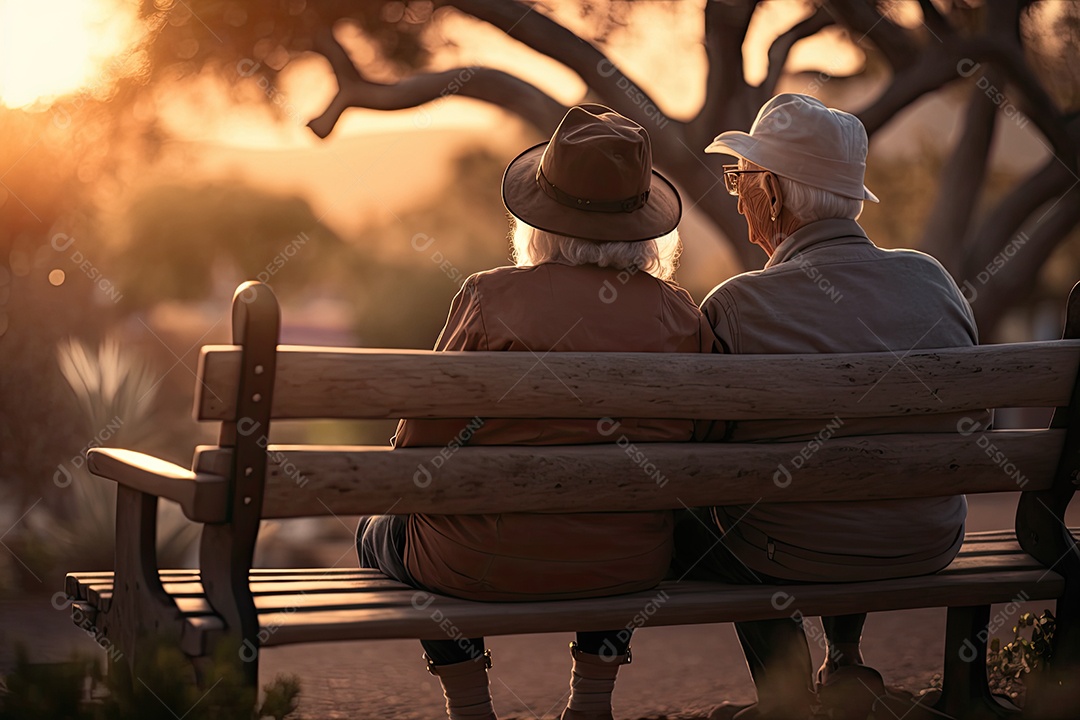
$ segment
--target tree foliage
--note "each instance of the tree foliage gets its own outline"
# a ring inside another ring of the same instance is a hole
[[[959,85],[967,95],[960,134],[941,170],[939,192],[921,234],[920,248],[938,256],[959,281],[974,280],[1019,237],[1026,247],[1010,261],[1010,268],[978,284],[976,311],[984,328],[995,325],[1007,308],[1033,286],[1044,263],[1080,219],[1080,203],[1062,199],[1075,185],[1080,123],[1076,110],[1078,86],[1068,59],[1076,46],[1079,11],[1070,4],[1061,9],[1055,34],[1046,33],[1034,20],[1044,2],[1012,0],[979,3],[959,0],[918,0],[921,23],[901,23],[899,3],[882,0],[805,1],[805,16],[777,36],[767,50],[768,70],[762,82],[747,81],[742,46],[754,17],[767,3],[710,1],[703,4],[703,42],[708,61],[705,99],[696,115],[685,120],[666,116],[651,97],[604,52],[605,40],[633,17],[632,3],[584,0],[576,4],[594,30],[588,38],[573,33],[547,6],[527,0],[381,0],[370,2],[279,0],[272,2],[143,0],[145,16],[161,18],[149,51],[155,73],[193,73],[211,66],[237,85],[274,74],[300,53],[315,52],[327,58],[340,89],[324,113],[309,123],[316,134],[326,137],[347,108],[399,109],[423,105],[451,93],[490,102],[518,115],[544,135],[551,132],[567,108],[541,89],[512,73],[489,67],[430,69],[446,41],[437,30],[455,12],[491,25],[522,44],[565,65],[585,82],[589,97],[639,121],[652,134],[657,163],[718,226],[746,268],[761,265],[757,251],[745,242],[745,227],[718,179],[722,157],[704,156],[700,150],[722,129],[748,129],[759,106],[776,92],[786,75],[793,46],[836,25],[867,55],[863,75],[880,71],[886,79],[865,105],[853,108],[872,136],[924,95]],[[1006,109],[1024,114],[1050,151],[1049,159],[1000,196],[989,197],[985,185],[994,132]],[[344,26],[358,29],[378,52],[358,63],[341,39]],[[818,83],[843,81],[824,70],[813,75]]]

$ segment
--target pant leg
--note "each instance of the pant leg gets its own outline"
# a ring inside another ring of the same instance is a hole
[[[810,656],[801,619],[787,618],[787,619],[735,622],[735,628],[759,697],[759,701],[784,701],[777,695],[788,695],[794,701],[801,692],[809,691],[812,686],[812,669]]]
[[[821,618],[825,635],[830,644],[860,644],[862,632],[867,617],[865,613],[825,617]]]
[[[578,632],[576,638],[577,647],[582,652],[593,655],[597,655],[606,660],[627,654],[633,629],[623,629],[618,631],[608,631]]]
[[[827,661],[833,665],[848,664],[862,664],[863,660],[860,647],[862,631],[867,617],[865,613],[825,617],[821,618],[827,645]]]
[[[406,516],[385,515],[361,517],[357,530],[357,548],[359,567],[364,568],[378,569],[390,578],[414,587],[420,587],[405,568]]]
[[[789,618],[734,623],[760,701],[782,701],[789,695],[794,702],[796,696],[812,685],[812,671],[809,651],[800,616]],[[753,571],[728,549],[723,540],[723,531],[716,523],[709,509],[696,508],[677,513],[674,533],[675,547],[672,564],[674,579],[688,578],[735,584],[783,584],[787,581]]]
[[[438,666],[458,663],[476,659],[485,654],[485,646],[484,637],[478,638],[462,638],[458,640],[420,640],[421,644],[427,656],[433,664]]]
[[[414,587],[420,587],[407,571],[404,557],[407,520],[404,516],[385,515],[361,517],[358,525],[356,538],[359,567],[379,570],[389,577]],[[483,637],[439,640],[420,640],[426,654],[435,665],[453,664],[477,658],[485,653]]]
[[[787,581],[770,577],[754,571],[749,568],[728,549],[723,539],[724,533],[714,520],[711,510],[706,507],[675,511],[673,556],[667,579],[676,580],[689,579],[738,584],[786,583]]]

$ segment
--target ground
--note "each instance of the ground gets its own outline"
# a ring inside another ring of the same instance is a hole
[[[302,680],[301,716],[307,720],[378,717],[387,720],[413,720],[439,718],[443,708],[437,680],[425,671],[417,641],[357,642],[291,646],[264,650],[261,660],[261,683],[269,682],[277,673],[296,673]],[[615,717],[623,720],[643,718],[704,718],[724,703],[746,704],[754,700],[753,689],[731,624],[643,629],[634,635],[632,664],[622,669],[614,697]],[[559,717],[568,691],[570,633],[489,638],[494,664],[491,673],[492,695],[501,718],[532,719]],[[944,608],[871,614],[863,641],[865,658],[882,672],[888,683],[914,691],[927,687],[941,668],[945,619]],[[66,611],[53,608],[50,594],[0,603],[0,673],[11,669],[13,640],[22,640],[29,647],[32,658],[43,661],[62,661],[75,646],[90,653],[98,647],[72,624]],[[969,531],[1011,527],[1016,496],[970,497]],[[1041,611],[1047,603],[1031,603],[1016,612]],[[821,661],[822,649],[811,640],[815,662]]]

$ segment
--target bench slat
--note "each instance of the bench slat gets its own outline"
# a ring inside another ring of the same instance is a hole
[[[498,613],[491,613],[491,604],[430,595],[410,589],[380,594],[378,602],[350,603],[346,594],[337,606],[291,604],[266,598],[258,600],[260,625],[266,632],[265,646],[328,641],[403,638],[441,639],[447,637],[447,621],[459,637],[621,628],[641,617],[641,625],[656,626],[786,617],[797,610],[807,616],[975,604],[1054,599],[1062,594],[1065,580],[1055,572],[1041,569],[961,573],[945,571],[935,576],[860,583],[799,585],[727,585],[689,581],[663,583],[650,591],[614,597],[558,602],[500,603]],[[201,646],[200,634],[222,631],[223,625],[201,598],[180,598],[177,603],[186,614],[185,641]],[[112,593],[102,593],[102,599],[108,599]]]
[[[637,445],[643,456],[634,457],[618,445],[533,447],[493,446],[461,448],[436,467],[440,448],[270,446],[263,518],[361,514],[545,512],[625,511],[762,502],[864,500],[1016,491],[1049,488],[1064,439],[1063,430],[1025,430],[963,436],[957,433],[835,438],[825,441],[800,470],[794,461],[807,443],[715,444],[661,443]],[[229,449],[203,447],[197,455],[196,466],[229,463]],[[782,465],[792,474],[790,478],[777,473]]]
[[[838,585],[734,586],[686,582],[662,584],[658,589],[629,596],[580,600],[570,603],[550,602],[501,604],[496,615],[485,604],[439,597],[421,609],[408,600],[399,607],[286,613],[274,610],[260,613],[260,623],[269,630],[266,646],[349,639],[396,638],[446,639],[445,619],[455,631],[455,636],[467,637],[538,632],[593,631],[623,627],[655,608],[644,624],[652,626],[786,617],[797,610],[807,616],[1012,601],[1023,592],[1029,601],[1059,597],[1065,582],[1054,572],[1026,571],[909,579]],[[795,600],[783,610],[776,608],[790,597]]]
[[[291,592],[296,584],[301,584],[306,592],[339,592],[348,588],[369,587],[384,589],[401,584],[386,578],[376,569],[347,568],[295,568],[273,569],[255,568],[250,571],[250,586],[254,594]],[[1016,563],[1016,567],[1026,567],[1026,563],[1036,562],[1022,550],[1012,530],[1000,530],[967,533],[960,551],[949,570],[956,569],[967,558],[979,558],[987,556],[1000,556],[1001,562]],[[88,589],[94,585],[99,592],[111,590],[113,583],[113,571],[86,571],[67,574],[64,585],[69,597],[76,600],[86,600]],[[159,571],[163,585],[169,594],[175,596],[198,596],[203,594],[199,569],[164,569]],[[1080,534],[1080,528],[1074,528],[1074,534]]]
[[[916,350],[899,357],[892,353],[788,355],[727,355],[639,353],[550,353],[539,363],[533,353],[376,350],[279,346],[272,413],[272,418],[531,417],[592,417],[712,418],[721,412],[721,419],[846,418],[954,412],[987,407],[1052,407],[1067,405],[1080,357],[1080,341],[1050,341],[941,350]],[[206,346],[200,356],[195,415],[199,420],[235,420],[240,350],[234,346]]]
[[[359,583],[338,583],[315,590],[303,591],[289,589],[284,592],[265,592],[253,594],[255,605],[260,615],[325,612],[344,610],[374,610],[409,606],[417,598],[421,604],[429,594],[386,579],[382,584],[372,587],[374,581],[363,581]],[[996,573],[1036,572],[1041,575],[1046,571],[1036,560],[1027,555],[986,558],[959,558],[938,576],[949,581],[966,575]],[[201,592],[201,584],[196,583],[197,593],[178,594],[167,588],[182,612],[189,615],[212,615],[212,610]],[[716,586],[703,583],[694,583],[681,593],[716,593]],[[91,602],[96,605],[95,593],[91,593]]]
[[[1020,548],[1010,530],[968,534],[957,558],[947,569],[933,576],[861,583],[772,586],[734,586],[688,581],[663,583],[656,589],[630,595],[563,602],[502,603],[497,614],[490,612],[491,605],[422,593],[390,580],[375,571],[356,568],[253,570],[250,577],[267,646],[307,642],[384,638],[446,638],[447,624],[460,636],[488,635],[620,628],[630,623],[654,626],[790,616],[796,610],[807,616],[871,610],[877,611],[1059,598],[1065,580],[1055,572],[1044,569]],[[186,616],[182,642],[185,651],[197,654],[224,628],[199,591],[198,570],[165,571],[161,573],[167,589],[184,593],[176,599]],[[111,600],[112,573],[90,572],[69,575],[68,587],[79,588],[97,602],[82,602],[84,612],[105,612]]]
[[[330,579],[300,583],[292,582],[263,582],[252,579],[250,585],[257,607],[261,610],[296,608],[324,608],[346,606],[375,606],[405,597],[400,593],[415,594],[415,589],[380,575],[376,578]],[[962,551],[940,575],[956,575],[974,572],[1043,570],[1039,562],[1016,547],[1015,551],[985,557]],[[192,582],[166,582],[163,586],[169,595],[178,600],[200,599],[204,597],[203,584],[197,579]],[[113,586],[111,578],[107,581],[83,586],[89,589],[91,597],[111,592]],[[205,611],[184,610],[198,615],[208,611],[208,607]]]

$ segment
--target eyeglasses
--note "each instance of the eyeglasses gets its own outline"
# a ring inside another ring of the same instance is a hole
[[[769,170],[763,170],[740,169],[737,164],[722,165],[725,188],[730,195],[735,196],[739,196],[739,176],[742,174],[770,172]]]

